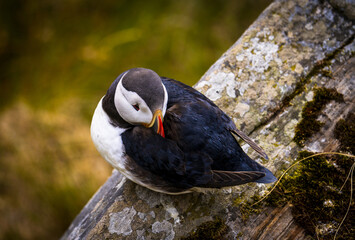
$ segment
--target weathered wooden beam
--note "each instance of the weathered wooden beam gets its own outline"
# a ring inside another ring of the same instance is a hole
[[[344,14],[340,8],[333,8],[328,1],[287,0],[273,2],[248,29],[242,36],[207,72],[194,87],[207,95],[232,117],[239,128],[248,134],[265,149],[270,158],[268,162],[261,160],[247,145],[243,145],[245,151],[278,175],[286,167],[293,163],[300,150],[305,149],[313,152],[334,151],[338,150],[340,145],[333,133],[337,121],[355,110],[355,67],[355,59],[354,26],[349,13]],[[248,219],[242,219],[238,203],[245,201],[254,195],[263,194],[267,187],[262,184],[252,184],[204,193],[195,193],[177,196],[173,196],[157,193],[137,185],[124,178],[115,170],[112,175],[87,204],[61,239],[178,239],[189,236],[194,239],[191,234],[195,229],[212,229],[224,239],[308,239],[306,231],[295,222],[289,205],[278,207],[267,206],[258,214],[250,215]],[[343,101],[330,101],[321,111],[317,120],[324,123],[317,132],[312,133],[298,145],[294,141],[296,125],[302,121],[302,110],[307,102],[311,101],[315,93],[315,88],[333,88],[343,96]]]

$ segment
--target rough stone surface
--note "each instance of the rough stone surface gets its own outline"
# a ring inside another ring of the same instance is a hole
[[[329,2],[337,9],[345,14],[349,19],[354,20],[355,20],[355,1],[353,0],[330,0]]]
[[[354,25],[344,13],[335,9],[326,1],[288,0],[290,1],[274,1],[256,21],[228,51],[208,70],[195,87],[213,100],[232,117],[238,127],[250,136],[265,149],[269,156],[269,161],[261,160],[245,143],[242,148],[249,154],[279,176],[282,170],[293,162],[301,148],[293,141],[295,127],[301,120],[301,112],[306,102],[312,101],[314,87],[334,88],[344,96],[344,102],[330,101],[317,119],[325,124],[320,131],[307,140],[303,149],[317,152],[338,150],[339,142],[333,137],[333,130],[338,119],[343,118],[350,112],[354,112],[355,60]],[[93,197],[77,217],[64,235],[62,239],[177,239],[188,236],[202,224],[219,218],[223,220],[229,228],[224,238],[232,239],[309,239],[305,231],[294,222],[290,205],[278,208],[266,207],[259,215],[252,215],[246,220],[242,220],[240,209],[235,202],[244,202],[256,194],[264,194],[267,186],[263,184],[251,184],[203,193],[196,193],[174,196],[157,193],[126,180],[117,171],[113,171],[112,176]]]

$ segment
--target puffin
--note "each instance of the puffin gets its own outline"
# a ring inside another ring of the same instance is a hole
[[[268,161],[268,157],[262,148],[236,127],[230,117],[226,114],[204,95],[191,87],[173,79],[162,77],[152,70],[144,68],[133,68],[122,73],[113,82],[98,104],[94,112],[91,125],[91,136],[95,146],[104,159],[131,181],[157,192],[175,195],[187,193],[195,191],[202,192],[207,189],[216,189],[254,182],[259,183],[273,183],[276,179],[272,172],[249,157],[242,149],[237,141],[238,137],[242,139],[252,147],[260,155]]]

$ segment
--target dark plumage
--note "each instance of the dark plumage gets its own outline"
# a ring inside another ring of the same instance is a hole
[[[165,87],[168,95],[168,99],[163,123],[165,138],[158,134],[151,128],[147,128],[141,125],[131,125],[121,118],[114,105],[114,91],[123,75],[121,74],[111,86],[103,100],[102,107],[111,120],[112,125],[126,129],[120,134],[124,146],[125,164],[130,179],[155,190],[174,194],[189,191],[195,188],[218,188],[243,184],[249,182],[270,183],[276,179],[270,171],[251,159],[241,148],[233,135],[239,135],[266,159],[267,155],[254,142],[238,129],[229,117],[204,95],[192,88],[175,80],[163,77],[161,80]],[[162,88],[155,91],[149,87],[149,78],[157,78],[150,69],[133,69],[134,77],[123,77],[124,81],[128,81],[129,89],[141,89],[136,91],[143,99],[147,99],[154,112],[159,104],[156,103],[158,97],[151,96],[163,96]],[[136,82],[140,86],[135,86]]]

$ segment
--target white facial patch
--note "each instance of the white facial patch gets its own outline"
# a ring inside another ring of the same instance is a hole
[[[164,91],[164,103],[162,111],[163,118],[165,115],[167,107],[168,97],[167,91],[163,83],[162,84]]]
[[[134,125],[138,125],[143,123],[148,124],[151,122],[153,115],[150,109],[147,105],[145,101],[136,93],[128,90],[123,87],[122,83],[123,79],[126,74],[124,74],[116,88],[114,100],[115,106],[119,114],[123,119],[129,123]],[[134,105],[139,107],[138,112],[135,108]]]

